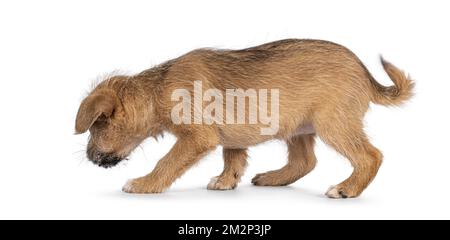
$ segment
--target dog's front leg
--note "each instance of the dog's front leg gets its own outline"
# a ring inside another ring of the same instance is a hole
[[[205,155],[216,147],[218,143],[216,141],[206,140],[203,138],[197,138],[193,136],[189,136],[178,140],[171,150],[160,160],[153,171],[149,174],[143,177],[131,180],[123,187],[123,191],[129,193],[161,193],[166,189],[187,170],[201,159]]]

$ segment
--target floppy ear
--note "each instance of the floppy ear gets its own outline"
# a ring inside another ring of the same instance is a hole
[[[80,134],[85,133],[97,120],[102,114],[106,117],[110,117],[117,106],[118,101],[117,97],[113,91],[99,91],[94,93],[85,98],[81,104],[77,114],[76,120],[75,133]]]

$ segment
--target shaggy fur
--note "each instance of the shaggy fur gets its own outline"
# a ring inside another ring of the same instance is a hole
[[[345,47],[327,41],[287,39],[241,50],[225,50],[199,49],[133,76],[116,76],[106,79],[97,86],[81,104],[76,121],[76,133],[91,132],[87,153],[88,158],[98,165],[109,167],[124,159],[146,138],[158,135],[166,131],[175,135],[178,139],[172,149],[158,163],[153,171],[146,176],[129,181],[122,190],[129,193],[160,193],[166,189],[187,170],[219,145],[223,145],[224,170],[221,175],[211,180],[208,188],[214,190],[228,190],[236,187],[246,167],[247,148],[272,139],[285,140],[288,146],[289,156],[287,165],[281,169],[257,175],[252,182],[259,186],[280,186],[293,183],[314,169],[316,162],[313,148],[316,135],[342,155],[349,159],[354,169],[350,177],[341,183],[329,189],[327,195],[332,198],[358,197],[374,178],[382,162],[382,153],[371,144],[363,130],[362,120],[371,102],[384,105],[398,105],[411,98],[413,83],[405,74],[393,65],[381,59],[383,67],[395,85],[386,88],[377,82],[357,57]],[[261,124],[174,125],[171,120],[171,110],[177,102],[171,101],[171,94],[176,89],[187,89],[191,91],[195,80],[202,80],[204,89],[217,88],[225,93],[225,89],[279,89],[279,132],[274,136],[260,135]],[[302,127],[313,127],[313,133],[302,131]]]

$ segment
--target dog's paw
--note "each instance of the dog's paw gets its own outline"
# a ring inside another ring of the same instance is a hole
[[[280,181],[280,177],[275,174],[273,173],[275,172],[267,172],[269,173],[264,173],[258,174],[253,178],[251,182],[256,186],[282,186],[286,185],[285,183]]]
[[[215,177],[211,179],[211,180],[207,187],[208,190],[219,190],[223,191],[228,190],[232,190],[236,188],[237,184],[236,180],[234,179],[230,180],[224,179],[226,178]]]
[[[128,180],[126,184],[123,186],[122,191],[127,193],[138,194],[146,194],[157,193],[161,193],[164,191],[160,188],[154,187],[142,178],[140,178],[136,179]]]
[[[339,186],[331,186],[327,191],[325,195],[330,198],[335,199],[341,199],[354,198],[358,196],[357,194],[352,193],[344,188]]]

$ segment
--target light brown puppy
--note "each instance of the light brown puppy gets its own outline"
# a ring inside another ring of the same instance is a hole
[[[327,41],[287,39],[241,50],[223,50],[199,49],[133,76],[116,76],[106,79],[97,86],[81,104],[76,121],[76,133],[91,132],[86,155],[91,160],[102,167],[111,167],[127,157],[144,139],[167,131],[179,138],[172,149],[159,162],[149,175],[129,181],[122,190],[129,193],[160,193],[166,189],[187,170],[218,145],[222,145],[225,164],[224,172],[210,182],[207,189],[220,190],[235,189],[244,172],[247,162],[247,148],[272,139],[282,139],[288,144],[289,156],[287,165],[281,169],[257,175],[252,182],[259,186],[279,186],[291,184],[304,176],[314,169],[316,162],[314,151],[314,141],[316,134],[326,143],[350,160],[354,170],[348,179],[328,190],[327,196],[334,198],[358,197],[373,180],[382,162],[382,153],[371,144],[363,130],[362,120],[371,102],[384,105],[397,105],[409,99],[412,95],[413,83],[402,71],[382,59],[383,67],[396,86],[387,87],[380,85],[356,56],[344,47]],[[273,135],[260,135],[261,124],[174,124],[170,113],[178,102],[170,100],[175,89],[186,89],[192,93],[194,81],[202,81],[203,89],[217,89],[225,94],[226,89],[279,89],[279,130]]]

